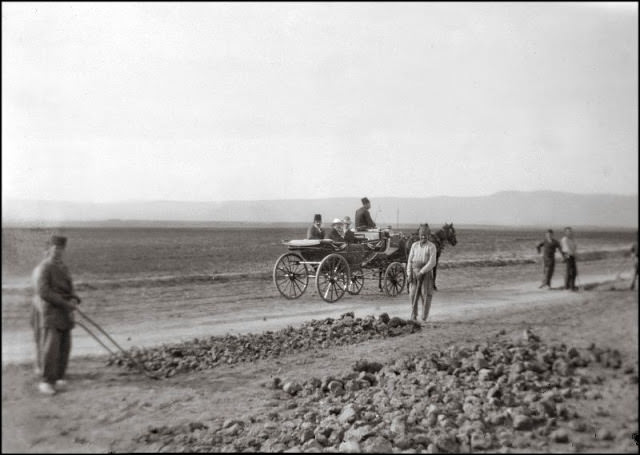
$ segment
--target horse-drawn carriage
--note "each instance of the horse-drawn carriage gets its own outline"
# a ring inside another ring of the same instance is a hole
[[[317,291],[324,300],[330,303],[336,302],[346,293],[354,295],[359,294],[364,285],[366,271],[372,272],[373,277],[377,274],[379,288],[389,296],[398,296],[404,288],[406,280],[405,266],[408,253],[407,237],[400,233],[392,233],[388,230],[369,230],[355,233],[357,243],[335,242],[331,240],[293,240],[282,242],[290,250],[278,258],[273,270],[274,283],[281,295],[288,299],[295,299],[303,295],[309,284],[309,279],[314,279]]]

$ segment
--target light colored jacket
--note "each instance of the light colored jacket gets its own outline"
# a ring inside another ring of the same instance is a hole
[[[418,273],[424,274],[432,270],[436,265],[436,260],[437,252],[435,244],[427,240],[423,246],[420,241],[417,241],[412,244],[408,259],[406,270],[409,278]]]
[[[563,254],[575,257],[577,252],[577,245],[575,240],[571,239],[566,236],[564,236],[561,240],[561,246]]]

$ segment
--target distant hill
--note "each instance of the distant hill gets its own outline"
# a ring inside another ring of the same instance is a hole
[[[372,203],[371,214],[380,226],[426,222],[438,225],[449,221],[460,224],[519,226],[555,226],[564,225],[604,227],[638,227],[638,195],[589,195],[547,191],[527,192],[506,191],[479,197],[449,197],[445,196],[414,198],[371,197]],[[108,203],[92,203],[9,200],[3,201],[2,214],[3,225],[17,223],[60,223],[72,221],[93,222],[144,221],[264,223],[310,223],[315,213],[322,214],[326,225],[335,217],[353,216],[360,205],[359,197],[348,198],[205,202],[159,201]]]

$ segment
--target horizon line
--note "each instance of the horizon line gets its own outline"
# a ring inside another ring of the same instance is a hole
[[[178,202],[199,203],[232,202],[265,202],[288,201],[296,200],[303,201],[325,200],[348,199],[360,200],[363,196],[359,197],[351,196],[344,196],[340,197],[306,198],[252,199],[195,200],[175,199],[133,199],[109,201],[76,200],[54,199],[7,198],[2,197],[3,201],[38,202],[52,203],[105,204],[130,203],[150,203],[165,202],[174,203]],[[479,195],[455,196],[442,194],[430,196],[365,196],[371,199],[418,199],[441,198],[467,198],[490,197],[505,193],[551,193],[572,195],[579,196],[608,196],[631,197],[638,197],[639,193],[607,193],[603,192],[589,193],[582,193],[554,190],[501,190],[489,194]]]

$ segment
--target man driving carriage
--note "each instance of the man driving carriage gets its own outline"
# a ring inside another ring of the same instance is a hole
[[[372,229],[376,228],[376,224],[371,217],[369,210],[371,207],[371,203],[367,197],[363,197],[361,200],[363,206],[356,211],[355,218],[355,225],[357,231],[365,231],[368,229]]]

